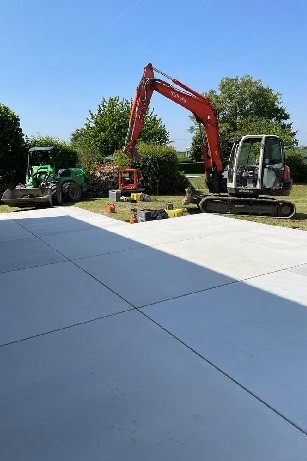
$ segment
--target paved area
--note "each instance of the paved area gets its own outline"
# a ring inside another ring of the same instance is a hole
[[[73,207],[62,208],[14,213],[0,216],[0,459],[7,461],[99,461],[198,461],[203,458],[212,461],[307,461],[307,232],[281,228],[212,215],[200,215],[131,225]]]

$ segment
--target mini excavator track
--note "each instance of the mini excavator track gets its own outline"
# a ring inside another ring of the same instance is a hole
[[[279,200],[267,197],[234,197],[226,195],[209,195],[203,197],[199,202],[198,206],[201,211],[206,213],[237,214],[241,214],[257,216],[269,216],[279,218],[289,218],[293,217],[296,211],[295,205],[292,202],[283,200]]]

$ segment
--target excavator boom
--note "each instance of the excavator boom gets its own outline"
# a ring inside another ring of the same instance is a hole
[[[131,112],[129,126],[124,148],[123,150],[132,158],[135,156],[135,147],[140,134],[153,92],[156,91],[176,103],[189,110],[195,116],[196,120],[204,126],[206,135],[206,142],[204,138],[202,149],[205,168],[206,179],[208,186],[212,181],[213,177],[219,177],[223,169],[219,144],[218,121],[214,109],[209,99],[203,95],[193,90],[178,80],[171,78],[165,74],[162,74],[170,79],[178,88],[165,81],[155,78],[154,73],[155,68],[149,63],[144,69],[143,75],[136,91]]]

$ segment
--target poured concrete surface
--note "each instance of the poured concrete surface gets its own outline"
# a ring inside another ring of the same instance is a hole
[[[34,237],[30,238],[18,239],[0,242],[0,273],[31,267],[36,267],[40,265],[53,264],[64,260],[63,256],[39,240]]]
[[[24,460],[171,460],[307,460],[307,440],[306,383],[307,327],[307,234],[302,231],[274,227],[211,215],[202,215],[131,225],[73,207],[51,209],[0,215],[0,458],[7,461]]]
[[[49,264],[20,271],[13,271],[2,274],[1,281],[0,337],[0,344],[4,344],[66,327],[123,311],[133,308],[127,302],[101,284],[97,283],[92,277],[81,271],[71,262],[67,261],[56,264]],[[12,293],[12,287],[16,288]]]
[[[288,460],[295,454],[295,460],[305,459],[307,444],[305,436],[197,356],[156,325],[137,312],[130,312],[9,346],[6,351],[6,360],[2,369],[4,378],[2,385],[7,389],[1,415],[5,421],[1,428],[2,439],[2,459],[61,460],[136,460],[203,459],[205,452],[210,460],[246,460],[273,459]]]
[[[306,308],[299,304],[266,291],[259,290],[259,286],[267,288],[284,282],[288,288],[293,280],[293,289],[301,285],[299,297],[307,301],[307,284],[300,275],[273,273],[252,280],[253,284],[237,283],[168,301],[143,309],[148,316],[207,360],[271,406],[286,417],[300,426],[307,432],[307,406],[302,404],[306,398],[307,367],[303,365],[307,357]],[[255,289],[255,282],[259,285]]]

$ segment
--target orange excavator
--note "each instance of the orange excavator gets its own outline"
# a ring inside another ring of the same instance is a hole
[[[289,167],[285,164],[284,147],[281,139],[274,135],[247,135],[236,139],[233,145],[227,170],[223,171],[222,156],[219,143],[219,136],[218,123],[214,108],[209,98],[197,92],[178,80],[170,77],[149,64],[144,69],[143,75],[136,91],[131,111],[129,126],[123,150],[131,159],[137,158],[136,144],[138,140],[151,99],[153,92],[156,91],[176,103],[187,109],[192,113],[199,124],[202,140],[202,150],[205,173],[205,181],[210,193],[206,195],[192,189],[188,189],[184,204],[195,203],[202,212],[262,215],[289,218],[295,214],[295,206],[292,202],[273,198],[266,195],[283,196],[289,195],[292,185]],[[123,190],[139,190],[140,186],[140,170],[130,168],[126,170],[121,170],[119,176],[119,188]],[[174,84],[155,78],[154,71],[158,72]],[[123,180],[129,173],[130,181],[126,188]]]

